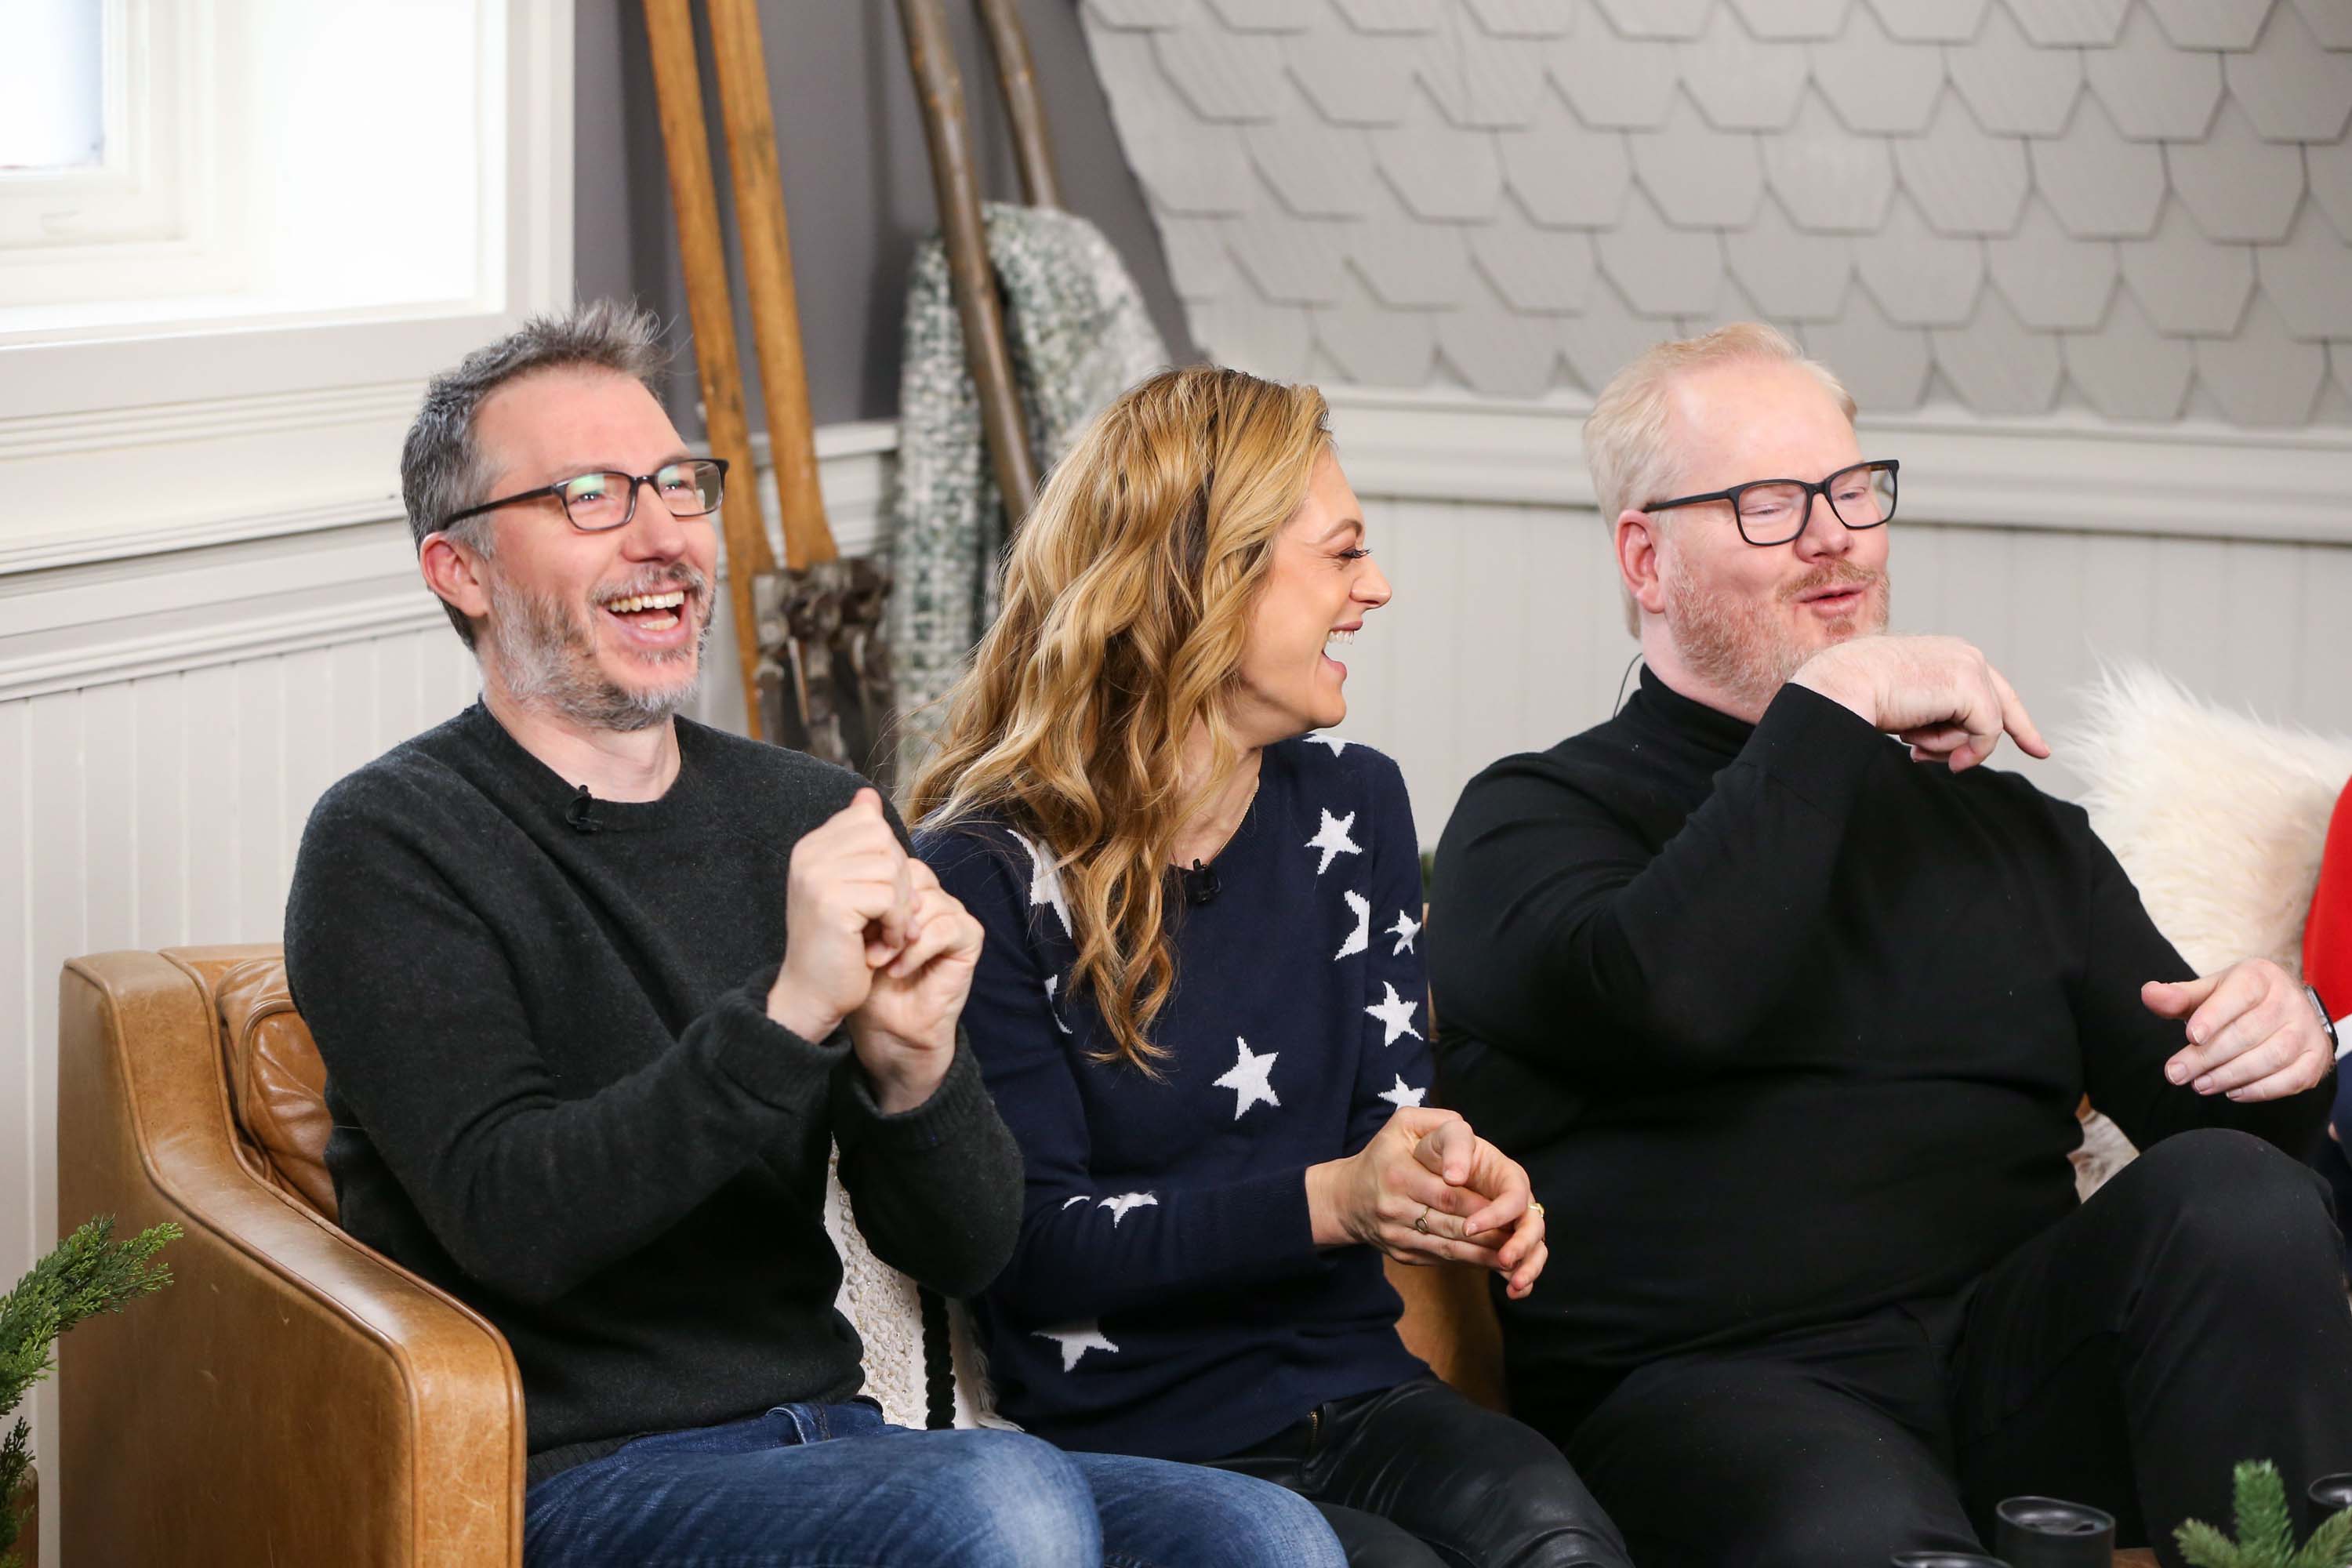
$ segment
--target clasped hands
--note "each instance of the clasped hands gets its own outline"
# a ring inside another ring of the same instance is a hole
[[[880,1110],[890,1114],[921,1105],[943,1078],[952,1058],[956,1029],[982,946],[982,929],[923,862],[908,854],[892,828],[876,790],[860,789],[848,805],[795,843],[791,858],[786,895],[787,952],[767,999],[770,1017],[809,1041],[823,1041],[845,1023]]]
[[[1394,1260],[1419,1266],[1446,1259],[1469,1263],[1504,1274],[1510,1300],[1525,1299],[1548,1260],[1543,1211],[1532,1199],[1525,1170],[1475,1133],[1458,1114],[1442,1109],[1401,1107],[1364,1148],[1353,1156],[1312,1166],[1305,1172],[1311,1223],[1317,1246],[1369,1245]]]
[[[1874,727],[1908,742],[1915,761],[1945,763],[1956,773],[1986,760],[2005,732],[2032,756],[2051,754],[2011,686],[1979,650],[1957,638],[1872,636],[1837,644],[1809,658],[1791,679],[1843,704]],[[2187,1047],[2166,1062],[2166,1078],[2201,1095],[2222,1093],[2233,1100],[2260,1101],[2298,1094],[2323,1080],[2333,1063],[2325,1031],[2302,986],[2269,960],[2247,960],[2194,981],[2146,984],[2141,1000],[2160,1017],[2186,1020]]]

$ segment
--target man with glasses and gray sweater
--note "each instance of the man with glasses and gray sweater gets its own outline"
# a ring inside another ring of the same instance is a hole
[[[841,1267],[821,1222],[830,1144],[876,1255],[944,1293],[977,1291],[1010,1255],[1020,1216],[1022,1163],[958,1031],[982,931],[917,858],[881,798],[848,772],[683,720],[710,622],[724,464],[692,454],[649,390],[661,361],[650,320],[599,304],[527,325],[433,383],[404,452],[403,483],[424,577],[481,664],[482,700],[336,784],[308,823],[287,911],[288,972],[325,1063],[335,1128],[327,1155],[347,1230],[482,1311],[513,1347],[524,1386],[530,1452],[524,1549],[533,1565],[616,1563],[1095,1564],[1105,1557],[1237,1568],[1335,1568],[1339,1548],[1311,1505],[1276,1486],[1202,1468],[1061,1451],[1013,1431],[904,1432],[861,1397],[860,1342],[834,1305]]]

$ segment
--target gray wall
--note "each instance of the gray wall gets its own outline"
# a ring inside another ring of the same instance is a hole
[[[915,245],[937,226],[930,173],[896,5],[889,0],[761,0],[761,10],[814,413],[818,423],[896,416],[904,283]],[[581,0],[576,12],[576,272],[581,297],[634,296],[672,321],[681,346],[690,339],[639,0]],[[1183,358],[1191,342],[1150,212],[1120,151],[1071,0],[1022,0],[1021,7],[1046,100],[1066,205],[1099,226],[1124,255],[1171,349]],[[1019,200],[1017,179],[992,64],[969,0],[946,0],[991,196]],[[671,402],[687,428],[698,426],[691,352],[680,353]],[[747,376],[756,382],[740,276],[736,301]],[[706,101],[715,121],[717,100],[707,32],[701,48]],[[720,138],[712,138],[722,207],[730,206]]]

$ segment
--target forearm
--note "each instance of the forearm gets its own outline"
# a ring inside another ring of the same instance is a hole
[[[1056,1322],[1164,1303],[1173,1297],[1275,1282],[1311,1274],[1325,1267],[1311,1229],[1305,1170],[1284,1170],[1212,1187],[1185,1189],[1167,1182],[1103,1183],[1087,1190],[1032,1184],[1019,1246],[991,1293],[1009,1313],[1026,1322]]]

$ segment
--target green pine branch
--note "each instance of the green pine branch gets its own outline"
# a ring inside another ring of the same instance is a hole
[[[2189,1568],[2342,1568],[2352,1560],[2352,1510],[2342,1510],[2322,1522],[2300,1551],[2296,1550],[2284,1480],[2273,1464],[2267,1460],[2241,1462],[2233,1471],[2233,1498],[2237,1539],[2233,1542],[2209,1524],[2191,1519],[2179,1527],[2174,1536]]]
[[[112,1241],[112,1217],[100,1215],[79,1227],[29,1269],[0,1301],[0,1416],[15,1409],[34,1384],[54,1368],[53,1349],[58,1338],[91,1316],[115,1311],[172,1282],[169,1268],[153,1260],[161,1248],[183,1234],[179,1226],[167,1221],[122,1242]],[[16,1488],[31,1462],[27,1424],[20,1417],[0,1447],[0,1568],[18,1568],[13,1546],[19,1531],[13,1502]]]

